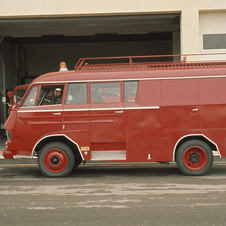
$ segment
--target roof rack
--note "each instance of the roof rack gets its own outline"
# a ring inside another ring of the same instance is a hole
[[[92,71],[96,71],[129,70],[150,70],[164,69],[187,68],[197,68],[222,67],[226,67],[226,61],[222,61],[220,60],[216,61],[212,60],[206,61],[188,61],[187,59],[190,57],[197,58],[197,59],[203,56],[221,55],[223,54],[226,56],[224,53],[220,54],[200,54],[178,55],[165,55],[143,56],[136,56],[114,57],[109,57],[87,58],[80,58],[75,67],[76,72]],[[182,60],[180,61],[172,61],[176,57]]]

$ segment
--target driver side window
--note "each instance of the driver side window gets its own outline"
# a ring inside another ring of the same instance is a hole
[[[60,104],[61,102],[62,95],[64,87],[63,85],[53,85],[49,86],[42,86],[40,90],[40,92],[38,98],[37,106],[43,105]]]
[[[22,107],[23,107],[42,106],[54,104],[61,104],[61,100],[63,91],[64,89],[64,85],[50,85],[48,86],[44,85],[46,86],[41,86],[40,92],[39,93],[37,101],[36,99],[37,95],[39,86],[34,86],[30,91]]]

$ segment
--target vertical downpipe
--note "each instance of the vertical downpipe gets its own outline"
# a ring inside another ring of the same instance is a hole
[[[2,94],[3,92],[3,97],[6,98],[5,93],[6,95],[6,85],[5,70],[5,66],[1,52],[0,53],[0,62],[2,66],[3,78],[3,89]],[[4,120],[4,124],[6,120],[6,104],[3,104],[4,112],[3,118]],[[0,42],[0,46],[2,42],[4,38],[4,37],[1,37]]]

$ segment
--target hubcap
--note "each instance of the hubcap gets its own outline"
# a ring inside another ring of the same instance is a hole
[[[50,149],[45,155],[43,160],[44,162],[44,164],[47,170],[54,173],[58,173],[63,171],[66,167],[68,162],[68,160],[67,156],[65,152],[59,149]]]
[[[189,162],[190,161],[194,164],[197,162],[199,162],[199,157],[202,156],[195,153],[197,152],[192,153],[194,154],[189,154],[190,156]]]
[[[198,171],[204,168],[206,165],[208,161],[208,156],[205,150],[202,148],[198,146],[193,146],[186,149],[183,155],[183,162],[186,168],[193,171]]]
[[[60,162],[60,158],[56,156],[52,157],[54,158],[49,158],[51,159],[51,163],[54,165],[58,165]]]

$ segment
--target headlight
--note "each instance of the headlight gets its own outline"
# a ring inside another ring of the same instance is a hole
[[[7,140],[10,141],[11,141],[11,133],[10,132],[6,130]]]

